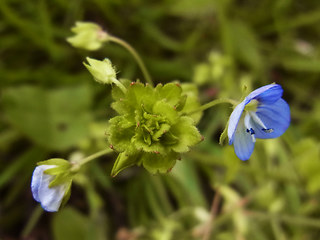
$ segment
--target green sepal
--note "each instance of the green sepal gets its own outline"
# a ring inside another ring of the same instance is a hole
[[[70,170],[71,166],[72,165],[62,165],[60,166],[59,166],[45,170],[44,173],[50,175],[57,175]]]
[[[178,142],[175,144],[171,146],[171,149],[176,152],[180,153],[189,151],[189,147],[195,145],[200,142],[203,138],[196,127],[194,125],[194,121],[192,118],[185,116],[179,118],[179,120],[176,124],[171,127],[170,132],[175,136],[178,138]]]
[[[223,145],[224,142],[227,136],[227,132],[229,123],[229,121],[228,121],[225,128],[224,129],[219,138],[219,144],[222,145]]]
[[[151,153],[143,153],[141,157],[140,161],[143,165],[150,173],[155,174],[159,172],[160,173],[166,173],[170,171],[174,166],[176,162],[176,160],[180,158],[180,155],[177,153],[172,151],[165,155],[161,154]]]
[[[60,185],[64,185],[65,184],[69,181],[71,181],[75,173],[71,173],[70,171],[66,171],[66,172],[56,175],[56,177],[50,182],[49,187],[49,188]]]
[[[67,184],[65,194],[63,198],[59,209],[60,209],[65,206],[65,205],[68,201],[70,199],[71,193],[72,180],[70,180]]]
[[[50,165],[65,166],[70,166],[70,162],[66,161],[68,160],[58,158],[55,158],[51,159],[43,161],[38,162],[37,165]]]
[[[114,177],[120,172],[125,169],[138,163],[140,154],[131,155],[127,155],[127,153],[125,152],[123,152],[119,154],[114,164],[111,172],[111,176]]]

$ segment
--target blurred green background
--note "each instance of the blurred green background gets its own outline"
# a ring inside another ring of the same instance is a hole
[[[22,1],[18,0],[0,0],[0,239],[68,239],[167,240],[171,239],[260,240],[304,240],[320,238],[320,147],[319,143],[320,135],[320,3],[316,0],[301,1],[287,0],[178,0],[147,1],[143,0],[51,0]],[[69,203],[57,213],[44,213],[32,197],[30,189],[31,176],[36,162],[55,157],[70,159],[88,155],[108,147],[105,136],[107,120],[115,114],[110,107],[110,87],[96,84],[82,64],[86,56],[102,59],[108,56],[118,69],[118,76],[134,80],[143,78],[135,62],[125,50],[115,44],[106,44],[101,51],[91,52],[74,49],[64,40],[71,35],[70,27],[79,20],[96,22],[110,33],[131,43],[141,55],[155,81],[164,83],[175,80],[198,84],[202,104],[222,96],[239,100],[243,84],[253,89],[276,81],[284,87],[284,99],[290,104],[292,121],[286,133],[278,139],[257,141],[251,160],[243,162],[236,158],[232,146],[218,146],[218,140],[232,110],[229,105],[222,105],[206,111],[199,125],[205,140],[180,160],[170,174],[162,175],[151,175],[143,169],[135,167],[125,170],[114,179],[109,176],[116,155],[107,156],[89,164],[74,182]],[[212,198],[216,203],[211,209]]]

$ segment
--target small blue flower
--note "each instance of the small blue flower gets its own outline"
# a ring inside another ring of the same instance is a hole
[[[229,119],[228,133],[229,145],[233,144],[236,155],[242,160],[248,160],[253,151],[256,138],[264,139],[280,137],[286,130],[290,123],[290,109],[287,103],[281,98],[282,96],[283,90],[281,86],[277,84],[270,84],[257,89],[250,93],[240,104],[236,106]]]
[[[50,182],[53,180],[55,176],[43,173],[44,171],[52,168],[58,167],[55,165],[41,165],[36,167],[33,173],[32,179],[31,186],[33,197],[37,202],[41,203],[43,209],[49,212],[55,212],[59,210],[61,204],[66,192],[68,188],[68,184],[62,184],[57,186],[49,187]]]

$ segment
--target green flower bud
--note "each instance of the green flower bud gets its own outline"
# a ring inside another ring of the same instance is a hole
[[[108,40],[108,35],[105,31],[104,32],[100,26],[94,23],[86,22],[76,22],[76,25],[70,30],[76,35],[71,37],[67,38],[67,40],[73,47],[86,49],[87,50],[96,50],[100,48],[104,42]]]
[[[116,79],[116,72],[109,59],[104,59],[103,61],[97,60],[87,57],[87,60],[89,64],[84,63],[85,66],[89,71],[97,82],[104,84],[110,84],[114,83],[116,86],[120,88],[123,93],[127,91],[125,87],[121,82]]]
[[[85,66],[89,71],[97,82],[104,84],[111,84],[118,80],[116,78],[116,72],[112,65],[110,60],[106,58],[106,59],[102,60],[104,61],[96,60],[88,57],[86,58],[89,64],[84,63]]]

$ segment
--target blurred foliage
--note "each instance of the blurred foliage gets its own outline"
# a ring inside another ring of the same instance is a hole
[[[286,240],[317,239],[320,231],[320,133],[320,100],[319,96],[320,64],[320,3],[315,0],[303,1],[202,0],[158,1],[128,0],[52,1],[42,0],[33,1],[1,0],[0,5],[0,228],[0,239],[98,239],[134,240],[139,239],[205,239],[205,233],[211,230],[211,239],[221,240],[242,239],[269,239]],[[90,21],[100,24],[109,32],[130,42],[142,56],[155,81],[164,83],[175,80],[198,83],[202,103],[221,97],[241,98],[241,86],[246,85],[249,90],[275,81],[284,87],[284,98],[291,106],[292,122],[286,133],[278,139],[257,142],[255,150],[250,160],[243,163],[236,157],[231,146],[218,146],[218,140],[232,110],[227,106],[220,106],[206,111],[199,125],[205,141],[184,156],[170,174],[150,175],[144,169],[132,168],[124,171],[115,178],[109,176],[115,156],[111,155],[90,164],[75,181],[70,200],[66,207],[55,214],[43,213],[32,197],[30,190],[30,180],[35,163],[52,157],[69,158],[77,154],[87,155],[107,147],[105,132],[107,121],[114,113],[110,107],[110,89],[94,83],[82,64],[85,57],[110,58],[119,71],[118,76],[129,79],[142,79],[142,75],[130,55],[123,49],[113,44],[107,45],[99,53],[76,50],[64,40],[71,35],[70,28],[77,20]],[[221,198],[212,220],[211,200]]]

